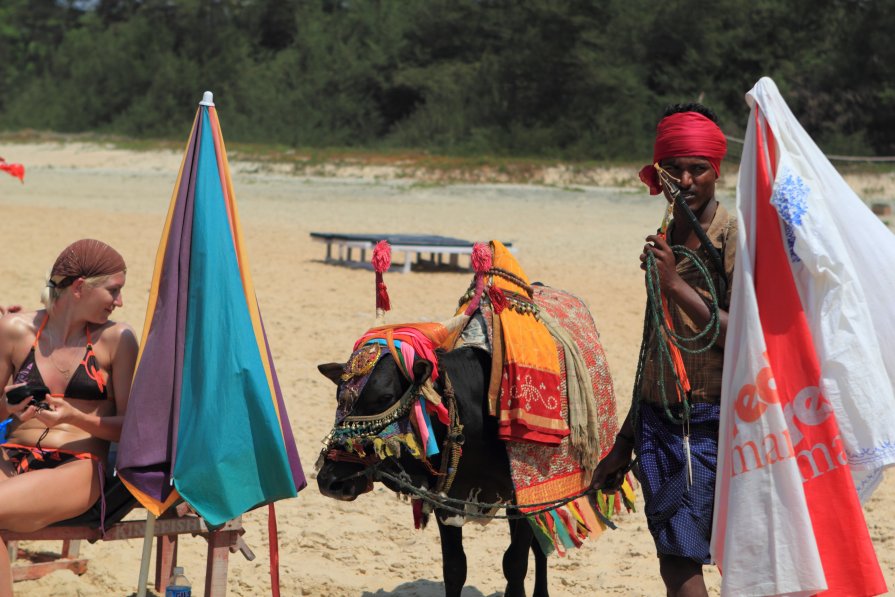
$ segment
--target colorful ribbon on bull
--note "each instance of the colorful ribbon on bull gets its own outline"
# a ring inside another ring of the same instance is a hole
[[[440,323],[418,323],[382,326],[369,330],[355,344],[354,351],[343,373],[336,422],[337,426],[348,418],[353,406],[367,382],[375,366],[387,350],[403,375],[413,384],[419,386],[419,393],[423,400],[414,400],[409,406],[408,418],[391,421],[371,438],[376,455],[381,459],[399,455],[397,444],[405,445],[415,458],[426,459],[440,452],[431,423],[430,412],[434,413],[443,424],[450,425],[449,415],[433,385],[438,376],[436,349],[444,343],[449,333]],[[432,371],[426,380],[414,380],[413,367],[418,357],[432,362]],[[345,441],[345,447],[364,456],[365,452],[363,444],[358,438]]]

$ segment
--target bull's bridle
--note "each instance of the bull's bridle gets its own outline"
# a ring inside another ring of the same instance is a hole
[[[335,461],[346,461],[362,464],[365,468],[358,476],[363,475],[375,480],[382,471],[378,471],[380,463],[373,454],[354,455],[339,447],[355,441],[359,443],[371,441],[389,425],[408,415],[414,404],[422,395],[422,384],[411,381],[411,384],[398,401],[380,413],[369,415],[357,415],[349,414],[336,424],[324,440],[321,457]],[[459,421],[454,391],[449,376],[443,370],[444,386],[443,402],[447,404],[449,423],[441,448],[441,462],[439,470],[435,471],[425,458],[423,461],[437,480],[435,492],[447,494],[456,475],[464,441],[463,426]]]
[[[459,423],[455,396],[450,378],[445,371],[441,371],[444,381],[443,402],[447,403],[450,424],[441,449],[442,458],[439,471],[431,471],[437,478],[436,488],[430,490],[413,485],[405,473],[394,475],[379,468],[384,461],[378,459],[375,454],[355,455],[334,445],[338,443],[343,445],[352,440],[361,441],[371,440],[388,425],[409,413],[414,401],[419,399],[422,393],[421,385],[413,382],[397,402],[382,412],[374,415],[348,415],[333,428],[325,439],[321,457],[329,460],[353,462],[363,465],[363,470],[347,478],[366,476],[370,482],[388,480],[396,484],[402,492],[421,500],[433,507],[454,514],[484,519],[527,519],[534,515],[554,509],[580,497],[587,496],[593,501],[595,492],[590,486],[573,496],[545,502],[519,505],[502,502],[487,504],[449,497],[448,493],[457,471],[464,441],[463,425]],[[598,507],[594,507],[595,514],[608,528],[615,529],[615,525]],[[511,511],[506,514],[489,514],[485,512],[493,509]],[[470,512],[466,506],[475,506],[483,511],[479,513]],[[521,507],[527,509],[527,513],[520,512]]]

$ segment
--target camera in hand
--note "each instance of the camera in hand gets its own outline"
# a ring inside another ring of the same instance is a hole
[[[39,407],[42,404],[46,404],[44,401],[50,391],[46,386],[30,384],[18,387],[11,390],[6,393],[8,403],[13,405],[18,404],[30,396],[32,397],[31,403]]]

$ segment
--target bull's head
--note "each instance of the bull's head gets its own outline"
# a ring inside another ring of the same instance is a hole
[[[318,466],[317,484],[322,494],[335,499],[350,501],[371,490],[378,470],[386,470],[394,474],[400,472],[406,475],[414,486],[427,485],[428,470],[408,453],[412,446],[401,445],[402,433],[411,433],[408,414],[415,401],[419,399],[419,388],[430,377],[433,365],[430,361],[422,358],[415,359],[412,369],[412,381],[406,379],[388,350],[378,345],[366,345],[355,351],[348,363],[332,363],[319,365],[318,370],[338,386],[337,397],[336,422],[325,443]],[[386,480],[386,485],[396,491],[402,490]]]

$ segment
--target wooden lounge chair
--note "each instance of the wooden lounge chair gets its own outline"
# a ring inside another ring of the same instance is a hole
[[[80,576],[87,571],[88,560],[79,556],[80,541],[112,541],[145,537],[146,520],[121,520],[135,510],[136,502],[117,477],[108,478],[105,493],[107,505],[105,521],[106,532],[103,537],[100,528],[100,507],[99,502],[83,515],[55,524],[33,533],[3,532],[9,547],[14,581],[38,579],[55,570],[69,570]],[[243,528],[239,517],[216,529],[209,529],[204,520],[193,512],[186,503],[182,503],[167,512],[155,522],[154,535],[157,539],[155,578],[155,591],[162,591],[176,564],[178,537],[184,534],[203,537],[208,543],[206,563],[205,595],[209,597],[221,597],[226,594],[229,553],[239,551],[250,561],[256,557],[242,539]],[[62,540],[61,554],[30,553],[18,548],[18,541],[41,541]],[[134,576],[136,586],[138,565],[135,561]]]

